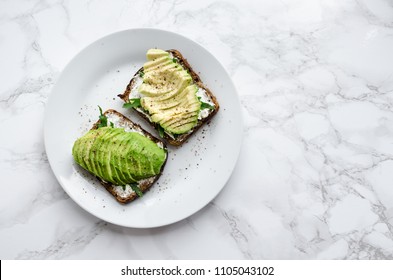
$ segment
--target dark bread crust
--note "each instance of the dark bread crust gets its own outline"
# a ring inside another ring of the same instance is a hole
[[[192,68],[188,62],[179,51],[174,49],[166,50],[170,53],[178,60],[178,63],[182,65],[184,69],[188,70],[191,76],[194,83],[199,87],[205,90],[207,94],[215,106],[215,109],[211,111],[207,117],[201,120],[198,120],[197,124],[191,132],[185,133],[180,135],[175,139],[164,133],[164,140],[170,144],[176,146],[180,146],[204,124],[211,120],[212,117],[218,112],[219,108],[219,104],[216,98],[210,90],[204,85],[199,76]],[[123,94],[118,95],[124,102],[128,102],[131,91],[135,82],[135,77],[139,75],[142,70],[143,72],[143,66],[135,73],[133,77],[130,81],[125,90]],[[154,127],[158,130],[158,124],[151,122],[147,116],[135,108],[133,108],[140,116],[148,122]]]
[[[151,140],[156,143],[161,143],[167,154],[167,149],[165,143],[163,142],[146,131],[139,125],[135,123],[117,111],[112,109],[109,109],[102,114],[106,116],[111,114],[116,115],[126,124],[131,128],[139,131],[143,132],[144,136],[145,136]],[[115,185],[108,182],[104,181],[100,178],[96,176],[99,181],[106,189],[110,193],[115,197],[118,202],[125,204],[134,200],[139,196],[133,191],[129,196],[125,197],[120,196],[116,191]],[[151,182],[146,181],[142,182],[139,186],[140,190],[144,193],[156,182],[161,175],[167,160],[168,154],[162,166],[159,174],[155,176],[154,180],[150,181]],[[97,129],[100,122],[100,119],[92,126],[91,130]]]

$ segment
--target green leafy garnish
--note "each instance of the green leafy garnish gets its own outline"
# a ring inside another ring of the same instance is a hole
[[[102,109],[99,105],[98,107],[100,112],[99,120],[101,121],[98,124],[98,128],[105,127],[107,126],[107,118],[104,114],[103,116]]]
[[[114,128],[114,123],[112,122],[110,122],[110,127],[113,128]]]
[[[139,75],[142,79],[144,75],[144,73],[145,72],[141,71],[140,70]]]
[[[158,132],[160,137],[163,138],[164,136],[164,128],[159,125],[158,126]]]
[[[199,102],[200,100],[201,106],[200,110],[207,109],[215,110],[213,109],[215,109],[215,107],[208,103],[206,103],[202,101],[201,102],[201,97],[198,97]]]
[[[131,108],[140,107],[141,105],[140,98],[132,98],[134,99],[129,99],[129,101],[127,103],[123,104],[123,108]]]
[[[206,109],[212,109],[212,111],[215,107],[207,103],[201,102],[201,110]]]
[[[134,192],[136,192],[136,194],[140,197],[144,196],[143,195],[143,193],[137,185],[138,184],[130,184],[131,187]]]
[[[174,58],[171,60],[175,63],[177,63],[178,62],[176,58]]]

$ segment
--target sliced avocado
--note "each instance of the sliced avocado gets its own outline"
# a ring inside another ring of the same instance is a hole
[[[171,117],[173,118],[168,118],[160,123],[163,128],[166,128],[175,124],[179,122],[180,121],[179,118],[175,118]],[[181,117],[186,120],[191,119],[189,120],[195,119],[195,115],[196,117],[198,116],[198,112],[192,112],[182,115]]]
[[[98,163],[100,167],[103,178],[104,177],[112,178],[112,175],[110,171],[106,166],[106,157],[104,157],[110,153],[108,153],[104,152],[107,147],[107,145],[108,141],[105,141],[107,138],[112,136],[112,131],[110,131],[106,130],[104,134],[98,139],[96,140],[100,142],[98,148],[96,160]]]
[[[162,149],[152,149],[153,147],[158,145],[155,142],[151,141],[146,147],[140,150],[140,155],[141,153],[143,160],[140,162],[149,162],[150,172],[151,176],[153,176],[153,174],[157,174],[159,173],[161,169],[161,165],[157,164],[162,161],[165,161],[166,157],[166,154],[162,152]],[[147,168],[147,163],[146,165],[142,165],[142,170],[148,169]],[[142,135],[138,135],[139,138]]]
[[[138,90],[143,94],[149,97],[154,97],[161,96],[167,93],[172,92],[171,96],[180,92],[190,83],[192,79],[190,75],[184,71],[178,71],[174,68],[173,70],[169,69],[161,72],[153,72],[145,78],[144,76],[144,82],[140,86]]]
[[[182,134],[187,132],[191,130],[197,123],[198,122],[194,120],[192,121],[178,125],[174,127],[171,126],[167,128],[168,131],[174,134]]]
[[[174,85],[174,89],[173,90],[163,94],[154,96],[154,95],[148,96],[150,95],[146,94],[147,97],[145,97],[141,98],[141,105],[143,106],[144,103],[147,103],[151,101],[158,102],[172,98],[185,89],[191,82],[191,77],[183,79],[177,81]],[[150,97],[155,99],[149,99]]]
[[[134,183],[138,180],[154,176],[158,174],[166,158],[166,152],[155,143],[148,138],[134,132],[125,132],[124,129],[118,128],[106,127],[90,131],[82,137],[75,141],[72,151],[74,159],[78,164],[103,180],[118,185],[124,185]]]
[[[182,74],[180,70],[174,66],[177,64],[172,62],[167,65],[162,67],[157,70],[146,72],[143,78],[144,83],[156,85],[161,84],[165,85],[169,87],[173,87],[171,81],[176,81],[176,80],[181,78]]]
[[[104,128],[105,127],[97,129],[97,131],[101,131],[100,136],[97,136],[91,147],[89,156],[91,161],[94,165],[96,170],[97,176],[102,178],[104,177],[102,164],[99,160],[100,156],[100,148],[103,144],[102,137],[105,137],[106,131],[107,133],[106,127]]]
[[[158,73],[170,70],[171,71],[181,71],[184,69],[177,63],[175,63],[171,60],[168,61],[161,65],[159,65],[153,68],[150,68],[148,72],[146,72],[147,74],[147,78],[152,75],[154,75],[157,73]],[[145,79],[145,76],[144,77]]]
[[[92,140],[96,133],[89,133],[83,138],[79,138],[75,143],[73,147],[73,155],[75,159],[82,167],[87,168],[88,164],[89,164],[87,159],[86,161],[86,157],[85,154],[90,152],[90,143],[91,145],[93,140]]]
[[[135,177],[139,179],[143,173],[142,170],[142,166],[150,163],[146,162],[143,155],[139,152],[144,148],[137,144],[138,142],[134,140],[138,137],[135,133],[128,139],[129,150],[127,152],[127,159],[126,163],[129,168],[129,172],[133,173]],[[136,160],[136,153],[138,156],[138,160]]]
[[[91,161],[94,161],[96,169],[97,169],[97,176],[101,178],[111,178],[112,175],[111,172],[108,172],[106,167],[105,156],[107,153],[105,149],[106,149],[106,141],[104,141],[108,138],[112,138],[113,136],[117,131],[118,130],[114,130],[109,127],[104,127],[96,129],[101,132],[100,135],[96,138],[94,143],[91,148],[93,152],[93,156],[91,157]]]
[[[98,176],[98,173],[97,168],[94,161],[92,161],[92,156],[95,152],[96,151],[92,148],[97,138],[104,132],[98,129],[89,133],[89,136],[84,146],[85,146],[82,153],[83,159],[88,167],[88,170],[92,170],[93,173]]]
[[[154,84],[144,83],[138,88],[139,92],[146,96],[152,97],[162,95],[166,93],[170,92],[177,89],[174,89],[174,85],[170,85]]]
[[[154,60],[144,63],[143,68],[145,73],[146,73],[153,70],[154,69],[156,70],[163,66],[173,62],[169,57],[169,56],[165,57],[160,57]]]
[[[103,138],[102,141],[104,142],[100,150],[100,156],[98,159],[102,164],[104,168],[103,171],[104,176],[110,180],[111,182],[115,182],[116,184],[121,185],[122,183],[121,179],[119,181],[119,176],[115,170],[111,168],[110,162],[112,154],[111,143],[110,139],[113,139],[122,132],[122,129],[110,129]]]
[[[75,161],[79,163],[82,167],[86,169],[87,168],[82,156],[81,151],[81,147],[83,147],[82,141],[83,143],[84,141],[84,139],[81,139],[81,138],[77,140],[73,146],[72,153],[72,154],[75,159]]]
[[[131,149],[130,144],[130,139],[132,139],[132,135],[129,133],[123,140],[120,146],[121,150],[118,158],[121,171],[122,171],[122,176],[126,178],[127,182],[133,183],[138,181],[137,176],[136,176],[134,171],[128,162],[133,161],[134,165],[140,164],[139,163],[139,161],[135,159],[137,153],[131,157],[128,152]]]
[[[177,94],[183,91],[186,87],[190,85],[192,81],[192,77],[187,73],[184,71],[179,71],[179,73],[177,81],[175,83],[175,87],[177,90],[177,92],[173,94],[168,93],[157,97],[157,101],[167,100],[168,99],[173,97]]]
[[[89,155],[90,149],[91,144],[92,146],[93,139],[91,138],[86,138],[84,139],[79,139],[80,141],[78,142],[79,148],[78,150],[80,151],[79,156],[83,163],[76,161],[83,167],[85,166],[87,170],[89,170],[91,169],[88,155]]]
[[[142,106],[152,114],[161,112],[161,111],[172,108],[176,106],[183,105],[181,104],[186,103],[187,99],[191,99],[186,95],[194,95],[197,91],[197,87],[194,85],[190,85],[172,98],[167,99],[160,102],[158,102],[154,99],[149,99],[147,98],[142,101],[143,102]]]
[[[114,138],[113,139],[113,143],[110,161],[111,167],[114,171],[115,172],[117,173],[118,177],[117,179],[122,182],[121,186],[127,184],[127,178],[124,176],[123,171],[121,165],[121,154],[124,153],[124,147],[122,144],[127,137],[127,135],[125,134],[121,134]]]
[[[79,152],[79,156],[82,162],[81,161],[81,166],[85,166],[87,169],[89,165],[90,164],[88,158],[88,154],[90,150],[89,150],[92,144],[93,138],[94,137],[89,137],[91,138],[82,139],[82,140],[80,143],[78,151]],[[89,142],[89,143],[86,142],[90,141]]]
[[[149,61],[144,64],[144,74],[143,81],[138,90],[144,95],[140,101],[142,108],[148,112],[152,121],[159,124],[165,131],[177,134],[185,133],[193,128],[198,123],[198,116],[201,106],[196,94],[199,88],[193,82],[192,78],[188,71],[184,70],[183,66],[175,60],[170,57],[168,52],[161,50],[152,49],[147,52],[147,58]]]
[[[150,102],[144,104],[149,112],[154,113],[151,117],[153,122],[157,122],[167,131],[176,134],[181,134],[186,132],[191,129],[197,122],[200,109],[200,102],[197,97],[196,94],[198,87],[194,85],[190,85],[179,94],[169,99],[162,101],[158,101],[155,99],[147,100]]]
[[[169,53],[163,50],[159,49],[149,49],[147,52],[146,56],[147,60],[152,60],[156,59],[160,57],[167,56],[169,56]]]
[[[114,128],[116,129],[109,128],[110,132],[111,131],[103,141],[105,141],[105,145],[102,146],[103,150],[106,153],[101,158],[106,170],[108,170],[103,174],[106,175],[111,175],[107,177],[106,177],[109,181],[118,185],[122,185],[126,184],[126,182],[123,177],[120,176],[118,169],[114,168],[113,163],[112,165],[114,155],[115,153],[114,149],[116,149],[116,146],[121,138],[124,130],[120,128]]]

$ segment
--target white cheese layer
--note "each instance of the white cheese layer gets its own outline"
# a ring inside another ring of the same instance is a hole
[[[125,198],[129,197],[131,194],[136,193],[128,183],[123,189],[123,186],[114,186],[114,190],[120,197]],[[143,179],[137,182],[139,188],[141,188],[141,186],[147,183],[150,184],[155,180],[156,176],[155,176],[144,179]]]
[[[144,135],[142,131],[141,130],[126,124],[124,120],[119,116],[116,114],[112,114],[108,113],[110,114],[106,114],[108,127],[109,126],[110,126],[112,122],[115,128],[124,128],[124,131],[129,132],[136,132],[142,135]]]
[[[114,186],[114,192],[122,198],[126,198],[128,197],[135,192],[131,187],[131,186],[127,184],[123,189],[123,186]]]
[[[200,99],[200,101],[208,104],[214,107],[215,105],[207,94],[205,89],[199,87],[197,93],[196,93],[197,95]],[[199,120],[203,119],[209,116],[209,114],[212,110],[213,109],[205,108],[199,112],[198,119]]]
[[[132,89],[131,87],[130,97],[129,97],[130,99],[135,98],[139,98],[143,97],[139,90],[138,90],[140,86],[143,82],[143,78],[139,76],[139,74],[138,73],[135,77],[134,75],[134,83]]]

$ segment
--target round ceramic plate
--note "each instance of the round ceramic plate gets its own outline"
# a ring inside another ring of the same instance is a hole
[[[162,226],[184,219],[201,209],[213,199],[225,185],[233,170],[240,151],[242,135],[242,128],[240,104],[235,88],[230,78],[222,66],[211,54],[198,44],[178,34],[154,29],[133,29],[112,34],[96,41],[80,52],[65,68],[54,87],[47,104],[45,119],[45,143],[47,155],[52,169],[60,184],[71,198],[85,210],[105,221],[122,226],[138,228],[146,228]],[[220,105],[220,110],[210,123],[199,130],[184,144],[179,148],[168,147],[168,160],[162,175],[159,179],[143,197],[125,205],[118,203],[98,182],[95,178],[74,163],[71,152],[74,141],[88,131],[98,118],[98,104],[105,110],[111,108],[117,110],[141,125],[147,130],[157,135],[147,122],[141,119],[130,109],[122,109],[123,102],[116,96],[124,91],[132,76],[144,64],[146,51],[151,48],[172,49],[179,50],[208,87],[217,98]]]

